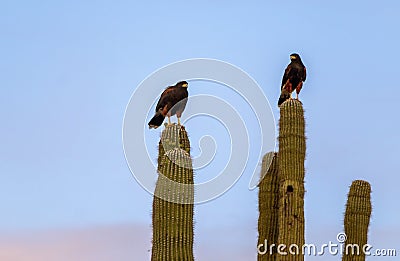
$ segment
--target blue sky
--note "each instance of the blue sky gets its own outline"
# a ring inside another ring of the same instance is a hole
[[[5,236],[51,230],[132,224],[150,228],[152,197],[136,183],[126,164],[121,141],[122,124],[125,108],[131,95],[143,79],[161,67],[180,60],[201,57],[223,60],[241,68],[257,81],[269,99],[276,119],[280,115],[276,104],[282,75],[292,52],[299,52],[309,72],[300,97],[304,104],[307,125],[306,196],[306,234],[308,242],[333,240],[342,227],[343,215],[348,187],[353,179],[365,179],[371,183],[373,208],[370,230],[370,241],[382,248],[399,247],[400,217],[397,198],[400,142],[397,108],[399,38],[398,33],[400,4],[396,1],[338,1],[327,3],[319,1],[286,1],[282,3],[267,1],[206,1],[200,2],[176,1],[143,3],[128,1],[2,1],[0,5],[0,86],[0,116],[2,120],[0,131],[0,233]],[[204,246],[243,248],[246,253],[252,253],[257,234],[257,191],[247,190],[250,173],[246,173],[232,189],[216,200],[196,206],[196,251],[205,253]],[[206,260],[219,260],[229,257],[220,251],[220,255]],[[147,255],[147,249],[138,249],[134,256]],[[230,240],[222,242],[222,235],[228,236]],[[196,138],[199,130],[190,130]],[[166,86],[154,86],[161,90]],[[189,89],[191,95],[197,91]]]

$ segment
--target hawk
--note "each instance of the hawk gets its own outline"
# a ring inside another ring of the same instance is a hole
[[[291,99],[291,94],[295,88],[296,90],[296,99],[298,99],[298,96],[302,87],[303,83],[306,79],[306,68],[302,62],[300,57],[297,53],[290,54],[291,63],[287,67],[283,76],[281,88],[281,94],[278,101],[278,106],[288,99]]]
[[[188,83],[185,81],[180,81],[174,86],[170,86],[165,89],[161,95],[156,107],[155,114],[148,124],[150,129],[153,128],[155,129],[161,126],[166,116],[168,117],[168,124],[171,124],[170,117],[176,114],[178,121],[178,125],[180,125],[180,118],[185,108],[187,102],[188,94],[188,89],[187,91]]]

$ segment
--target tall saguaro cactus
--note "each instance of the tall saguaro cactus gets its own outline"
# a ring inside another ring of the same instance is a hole
[[[305,138],[305,125],[303,108],[301,103],[297,100],[288,100],[282,104],[280,108],[279,137],[279,154],[275,152],[272,162],[269,159],[272,153],[266,154],[263,159],[261,178],[259,186],[259,216],[258,227],[259,231],[258,248],[258,261],[287,260],[293,261],[304,260],[302,253],[302,248],[305,243],[304,232],[305,227],[304,220],[304,164],[306,147]],[[270,166],[264,166],[267,162],[271,162]],[[280,253],[287,253],[286,255]]]
[[[159,174],[154,195],[153,204],[153,213],[152,217],[153,231],[152,261],[193,261],[193,213],[194,191],[193,170],[190,155],[190,143],[184,126],[168,125],[162,133],[159,145],[158,170]]]
[[[304,112],[301,102],[297,100],[288,100],[281,105],[280,111],[279,134],[279,156],[278,160],[279,168],[279,230],[278,243],[287,246],[284,250],[289,255],[278,255],[276,260],[288,260],[292,261],[305,260],[301,252],[301,247],[305,244],[304,231],[305,227],[304,216],[304,177],[305,173],[304,164],[306,148]],[[294,256],[293,253],[299,253]]]
[[[352,182],[348,196],[344,221],[344,227],[347,238],[343,252],[342,261],[365,261],[365,255],[363,248],[367,243],[368,228],[372,209],[370,197],[371,187],[368,182],[361,180],[356,180]]]

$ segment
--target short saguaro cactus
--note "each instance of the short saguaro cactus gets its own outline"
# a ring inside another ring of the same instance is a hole
[[[193,221],[194,185],[192,163],[190,155],[190,144],[185,127],[176,125],[168,125],[163,132],[159,144],[158,169],[158,178],[154,195],[152,216],[153,232],[152,261],[193,261]]]

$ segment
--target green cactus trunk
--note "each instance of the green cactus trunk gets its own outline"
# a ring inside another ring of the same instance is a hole
[[[342,261],[365,261],[365,254],[363,251],[363,246],[367,244],[367,240],[368,228],[372,209],[370,197],[371,187],[368,182],[361,180],[356,180],[352,182],[348,196],[344,221],[344,227],[347,238],[343,252]]]
[[[289,253],[286,255],[277,255],[277,260],[286,260],[291,261],[304,260],[302,253],[302,248],[305,243],[304,230],[305,232],[304,203],[304,178],[305,172],[304,165],[306,148],[305,135],[305,124],[303,107],[300,101],[296,100],[288,100],[282,104],[280,108],[279,139],[279,156],[278,160],[279,168],[279,230],[278,243],[287,246],[281,251]],[[290,245],[295,244],[295,246]]]
[[[259,209],[258,230],[259,234],[258,243],[258,261],[273,261],[276,257],[276,248],[270,247],[274,244],[277,245],[278,235],[278,193],[279,189],[278,176],[278,154],[270,152],[263,157],[262,168],[260,176],[261,180],[259,184]],[[273,157],[271,163],[270,159],[271,155]]]
[[[156,185],[153,202],[153,213],[152,217],[153,231],[152,261],[193,261],[193,241],[194,187],[192,163],[190,156],[190,143],[186,132],[183,126],[169,125],[162,133],[159,145],[158,170],[159,175]]]

